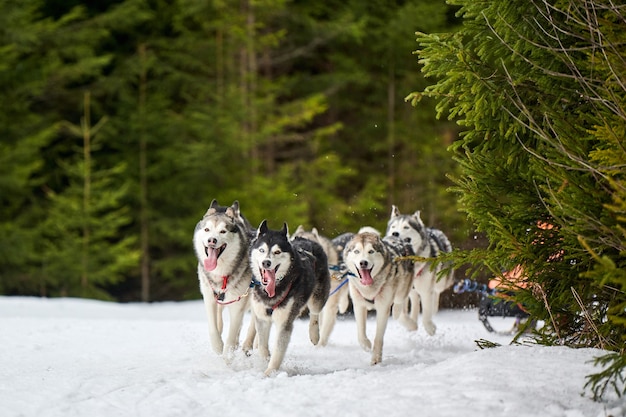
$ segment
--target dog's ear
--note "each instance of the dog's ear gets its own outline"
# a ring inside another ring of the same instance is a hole
[[[237,200],[235,200],[232,205],[228,208],[226,210],[225,214],[229,217],[234,220],[241,220],[241,217],[239,208],[239,204]]]
[[[318,241],[321,241],[321,239],[318,231],[314,226],[311,231],[312,233]]]
[[[293,235],[296,236],[297,236],[305,232],[304,226],[301,223],[297,228]]]
[[[236,217],[240,217],[240,206],[238,200],[235,200],[231,206],[232,209]]]
[[[211,202],[209,207],[207,211],[204,216],[205,217],[213,214],[217,211],[218,203],[216,199],[213,199]]]
[[[286,222],[284,222],[283,227],[281,231],[287,238],[289,237],[288,228],[288,226]]]
[[[260,225],[257,231],[257,237],[258,237],[266,233],[267,233],[268,229],[267,224],[267,220],[263,220]]]
[[[420,210],[417,210],[413,215],[414,219],[418,222],[417,223],[423,227],[425,226],[421,218],[420,213],[421,213]]]
[[[356,239],[356,235],[355,235],[344,245],[343,250],[342,249],[344,259],[348,256],[346,256],[351,250],[352,252]]]
[[[389,217],[393,218],[401,215],[399,210],[397,206],[393,205],[392,204],[391,216]]]

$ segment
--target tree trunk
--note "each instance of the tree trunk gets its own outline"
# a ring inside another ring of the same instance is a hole
[[[141,263],[141,299],[144,303],[150,301],[150,264],[149,241],[149,214],[148,191],[147,164],[147,139],[145,131],[145,111],[147,79],[146,68],[146,45],[142,43],[138,47],[138,51],[141,68],[139,84],[138,110],[139,114],[139,166],[140,188],[140,241]]]
[[[84,92],[84,114],[81,128],[83,135],[83,157],[84,161],[83,172],[83,218],[81,268],[81,286],[82,290],[86,290],[88,286],[88,270],[89,256],[90,234],[89,221],[90,215],[91,179],[91,132],[90,109],[90,91]]]
[[[395,158],[395,147],[396,143],[395,132],[395,76],[395,66],[391,60],[390,60],[388,69],[389,73],[387,97],[387,131],[388,153],[388,185],[389,185],[387,206],[391,207],[392,204],[396,204],[395,181],[396,183],[395,173],[396,169]]]

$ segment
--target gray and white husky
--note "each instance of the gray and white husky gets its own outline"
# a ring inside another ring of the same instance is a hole
[[[320,234],[316,228],[313,228],[309,231],[305,230],[301,224],[291,236],[292,239],[299,237],[311,240],[320,244],[327,256],[330,276],[330,295],[320,315],[321,330],[319,344],[321,346],[326,346],[336,322],[337,313],[346,313],[350,303],[348,286],[344,283],[344,276],[341,272],[340,260],[342,255],[330,239]],[[340,250],[343,251],[343,246]]]
[[[454,283],[454,272],[451,268],[445,275],[440,276],[445,266],[440,263],[431,269],[431,262],[415,262],[413,284],[410,294],[411,308],[410,314],[412,319],[417,322],[421,303],[422,313],[422,322],[427,333],[432,336],[436,331],[436,326],[433,321],[433,316],[438,311],[440,294]],[[411,215],[402,215],[397,207],[393,205],[386,232],[387,236],[397,237],[411,245],[416,256],[427,258],[435,258],[444,252],[448,253],[452,251],[451,245],[445,234],[440,230],[426,227],[421,219],[419,210]]]
[[[397,319],[409,330],[417,330],[416,323],[411,321],[402,305],[407,302],[413,275],[413,264],[409,261],[395,261],[396,257],[413,254],[409,245],[404,245],[402,241],[392,236],[383,238],[374,233],[365,232],[356,234],[346,245],[343,254],[344,262],[352,274],[349,281],[349,290],[353,305],[359,343],[364,350],[372,352],[371,365],[382,362],[383,340],[392,305],[396,305],[401,313]],[[377,324],[373,347],[366,334],[367,310],[376,309],[376,320]]]
[[[247,296],[251,286],[252,276],[248,260],[251,232],[248,221],[240,214],[239,204],[236,200],[230,207],[221,206],[214,200],[201,220],[196,225],[193,238],[193,243],[198,262],[198,277],[209,324],[209,335],[212,348],[218,354],[224,354],[226,359],[237,348],[245,312],[251,307]],[[228,307],[230,314],[230,325],[225,345],[221,335],[223,324],[223,307]],[[254,328],[252,323],[242,349],[246,351],[251,350],[254,337]]]
[[[278,370],[283,360],[292,334],[294,321],[307,306],[309,313],[309,338],[314,345],[318,344],[320,337],[319,315],[329,296],[330,281],[327,258],[321,246],[316,242],[302,238],[289,239],[286,222],[281,231],[269,230],[265,219],[259,227],[250,249],[250,265],[255,278],[260,284],[254,288],[252,307],[254,313],[260,354],[264,359],[269,361],[265,374],[269,375]],[[269,343],[270,330],[273,323],[277,331],[276,343],[270,358]]]

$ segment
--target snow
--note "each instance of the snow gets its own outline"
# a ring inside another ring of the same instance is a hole
[[[308,341],[308,321],[298,320],[281,370],[273,377],[263,377],[265,365],[255,353],[249,358],[239,351],[230,365],[210,349],[202,301],[143,304],[122,304],[76,299],[44,299],[24,297],[0,297],[0,412],[2,416],[64,417],[161,416],[273,416],[311,416],[374,417],[439,416],[490,417],[503,416],[626,417],[626,401],[613,396],[596,403],[583,388],[586,375],[597,371],[590,361],[604,352],[598,350],[539,346],[528,343],[509,345],[511,337],[488,333],[477,319],[476,311],[444,310],[434,316],[438,329],[435,336],[428,336],[422,328],[410,333],[392,319],[387,327],[382,364],[369,365],[370,355],[358,346],[353,316],[340,317],[327,347],[315,347]],[[478,349],[477,339],[485,339],[504,345],[493,349]],[[372,317],[368,322],[368,336],[373,337],[375,323]]]

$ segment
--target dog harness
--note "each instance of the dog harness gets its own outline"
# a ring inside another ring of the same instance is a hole
[[[425,263],[422,267],[415,275],[417,277],[421,276],[421,275],[424,270],[426,266],[426,265]]]
[[[385,284],[383,284],[380,289],[374,297],[375,298],[370,299],[366,298],[362,293],[356,286],[354,287],[355,289],[364,300],[374,305],[376,297],[381,294],[385,287]]]
[[[218,294],[209,278],[208,281],[213,291],[214,297],[217,304],[223,305],[227,305],[232,304],[239,301],[248,295],[249,289],[254,285],[247,286],[245,293],[241,295],[237,298],[227,302],[224,302],[225,295],[228,283],[230,276],[226,275],[222,277],[222,283],[221,290]]]

